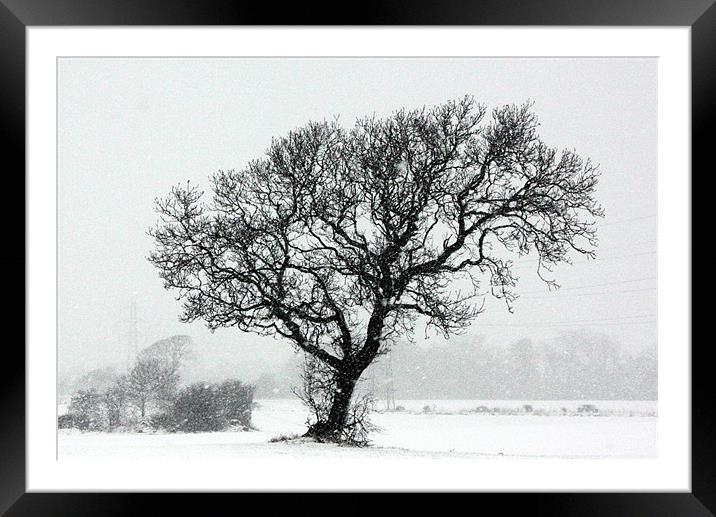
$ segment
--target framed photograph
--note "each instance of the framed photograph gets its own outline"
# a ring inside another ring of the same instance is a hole
[[[12,303],[7,320],[25,318],[24,350],[17,346],[3,381],[0,510],[8,515],[94,515],[135,513],[160,496],[163,510],[202,508],[209,493],[286,492],[466,492],[526,512],[587,515],[711,515],[716,507],[712,413],[703,345],[692,346],[691,253],[692,168],[705,168],[707,125],[714,111],[716,8],[708,1],[591,4],[471,2],[365,4],[355,19],[314,19],[305,5],[298,11],[181,1],[168,10],[158,3],[1,1],[4,146],[25,174],[8,174],[24,192],[25,228],[10,224],[9,249],[26,249],[3,259],[9,271],[25,267],[24,304]],[[189,501],[177,492],[202,492]]]

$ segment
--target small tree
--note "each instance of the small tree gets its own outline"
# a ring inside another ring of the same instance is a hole
[[[155,205],[162,220],[150,231],[157,247],[148,259],[158,268],[166,288],[175,290],[184,303],[183,321],[205,320],[211,329],[234,326],[243,331],[282,336],[327,367],[334,381],[330,409],[307,433],[331,441],[343,435],[355,386],[365,369],[401,335],[414,329],[417,317],[447,335],[464,329],[483,309],[475,300],[492,293],[510,306],[516,295],[509,254],[537,253],[537,274],[551,285],[557,285],[547,275],[552,265],[568,260],[569,251],[591,255],[596,242],[593,218],[603,213],[594,198],[598,175],[595,167],[571,151],[560,152],[545,145],[537,136],[537,119],[529,106],[507,106],[494,110],[490,121],[485,123],[486,108],[469,97],[430,109],[402,110],[385,119],[365,118],[348,131],[335,122],[311,123],[273,141],[264,158],[250,162],[244,170],[219,171],[212,179],[213,200],[205,202],[196,186],[176,187]],[[456,289],[456,279],[470,288]]]
[[[140,352],[139,359],[155,359],[160,362],[162,368],[171,373],[178,373],[181,368],[192,353],[192,341],[190,337],[185,335],[177,335],[157,341]]]
[[[166,403],[171,402],[176,394],[180,378],[180,370],[183,360],[188,353],[191,341],[187,336],[175,336],[171,338],[159,341],[140,352],[126,379],[126,392],[129,399],[138,409],[141,417],[146,416],[148,405],[154,403]]]
[[[120,426],[125,424],[126,418],[126,412],[128,399],[127,386],[127,380],[125,376],[122,376],[111,386],[102,393],[102,397],[107,424],[110,431]]]
[[[75,383],[76,389],[86,390],[93,389],[98,392],[102,392],[114,385],[120,377],[113,367],[106,367],[92,370],[81,376]]]

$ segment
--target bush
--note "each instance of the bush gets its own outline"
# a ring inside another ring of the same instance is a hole
[[[71,419],[72,425],[81,430],[102,430],[105,426],[105,416],[103,410],[103,396],[93,389],[87,390],[80,390],[72,397],[68,413],[68,419]]]
[[[73,428],[74,426],[73,418],[71,414],[63,414],[58,417],[58,428],[61,429],[66,429]]]
[[[132,415],[129,406],[130,397],[127,389],[126,380],[122,377],[112,386],[100,393],[93,389],[78,391],[72,398],[68,413],[58,418],[58,428],[73,428],[83,430],[130,430],[134,432],[153,432],[157,430],[191,432],[221,431],[234,427],[245,429],[251,428],[251,418],[253,403],[254,387],[235,380],[230,380],[217,384],[198,383],[188,386],[179,392],[173,401],[166,401],[162,412],[157,412],[158,408],[151,414]]]
[[[253,403],[253,387],[245,385],[238,381],[232,380],[217,384],[196,383],[181,390],[174,402],[171,417],[165,416],[157,420],[158,425],[167,425],[180,431],[187,432],[208,432],[225,430],[232,426],[240,426],[248,429],[251,425],[251,414]]]
[[[269,439],[269,443],[274,443],[285,442],[289,441],[296,440],[303,438],[301,434],[292,433],[294,434],[281,434],[277,436],[273,437]]]
[[[103,409],[105,415],[108,428],[111,430],[127,424],[126,412],[127,398],[126,387],[122,377],[112,386],[102,393]]]
[[[215,386],[203,383],[196,383],[185,388],[181,391],[174,402],[173,411],[178,430],[185,432],[195,432],[218,431],[223,428],[223,423],[217,403],[217,391]]]
[[[155,430],[163,430],[171,432],[175,432],[177,429],[177,422],[172,410],[170,411],[154,415],[150,419],[150,423],[151,427]]]
[[[129,431],[136,433],[152,433],[156,430],[152,425],[152,418],[146,415],[133,418],[129,423]]]
[[[120,378],[115,384],[100,392],[93,388],[77,391],[71,400],[67,414],[58,418],[58,427],[63,428],[75,428],[85,431],[113,430],[126,424],[126,398],[124,386]]]
[[[217,398],[216,402],[222,418],[228,426],[241,426],[247,428],[251,428],[251,418],[253,403],[253,398],[254,390],[253,386],[245,385],[236,380],[228,380],[218,385],[216,394]]]
[[[598,408],[595,405],[591,404],[583,404],[577,408],[577,412],[580,414],[598,414],[599,412]]]

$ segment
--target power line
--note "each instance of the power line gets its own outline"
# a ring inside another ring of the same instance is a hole
[[[622,320],[627,320],[636,318],[655,317],[658,315],[651,313],[649,314],[645,314],[625,316],[594,319],[582,320],[576,320],[561,322],[544,322],[547,323],[553,323],[557,324],[570,323],[568,324],[577,323],[588,323],[609,321]]]
[[[598,228],[629,222],[648,219],[650,218],[657,217],[657,213],[652,214],[630,218],[618,220],[611,221],[599,225]]]
[[[603,324],[619,322],[619,324],[630,323],[651,323],[654,321],[632,321],[636,319],[647,318],[653,318],[657,316],[656,314],[643,314],[641,315],[635,315],[619,317],[615,317],[594,319],[582,320],[562,321],[527,323],[488,324],[484,324],[481,326],[494,326],[498,327],[509,326],[521,327],[540,326],[564,326],[579,325],[595,323]]]
[[[632,289],[613,291],[606,291],[587,293],[569,293],[564,295],[564,297],[572,297],[589,296],[598,295],[619,294],[637,292],[652,291],[657,290],[657,287],[647,287],[649,288]],[[554,296],[550,295],[544,296],[531,296],[521,297],[518,299],[547,299],[551,298],[554,299]]]
[[[657,243],[657,239],[650,239],[646,240],[640,241],[631,242],[631,241],[627,244],[624,245],[624,247],[633,247],[644,244],[648,244]]]
[[[616,285],[647,280],[653,280],[659,278],[656,276],[650,276],[641,278],[618,281],[596,284],[577,286],[562,288],[557,289],[551,292],[565,291],[570,290],[575,290],[593,287],[598,287]],[[545,292],[540,290],[541,291],[530,291],[522,294],[545,294]]]
[[[655,250],[650,250],[652,251],[647,251],[629,254],[617,255],[603,257],[599,257],[594,259],[589,259],[581,261],[572,262],[571,264],[566,263],[564,264],[573,265],[586,264],[599,261],[605,261],[617,259],[628,258],[646,255],[654,255],[658,252]],[[538,263],[540,259],[533,259],[516,262],[515,266],[519,266],[530,263]]]
[[[619,247],[624,248],[632,248],[643,245],[648,244],[654,244],[658,243],[658,238],[648,239],[639,241],[635,241],[629,240],[625,243],[620,245]],[[627,234],[622,237],[629,237]]]
[[[582,263],[588,263],[597,261],[601,261],[617,259],[628,258],[647,255],[653,255],[657,254],[657,250],[649,250],[651,251],[646,251],[634,253],[602,257],[598,257],[594,259],[589,259],[585,261],[576,262],[573,264]]]
[[[582,327],[589,324],[589,322],[583,323],[549,323],[541,324],[543,323],[525,324],[481,324],[477,327],[484,327],[507,328],[511,327],[520,328],[528,328],[537,327],[550,328],[573,327]],[[640,325],[647,324],[652,325],[658,322],[655,320],[644,320],[642,321],[632,321],[610,322],[598,322],[598,326],[614,326],[612,325],[621,326]]]

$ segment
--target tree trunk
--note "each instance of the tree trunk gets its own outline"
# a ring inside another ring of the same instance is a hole
[[[317,422],[310,426],[305,436],[309,436],[321,441],[340,441],[342,436],[349,412],[351,399],[358,379],[360,375],[342,373],[338,373],[336,380],[337,389],[334,396],[327,420]]]

